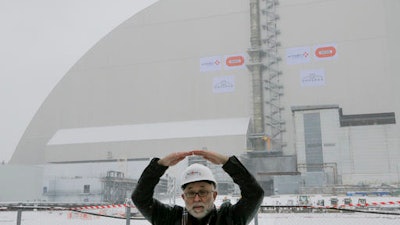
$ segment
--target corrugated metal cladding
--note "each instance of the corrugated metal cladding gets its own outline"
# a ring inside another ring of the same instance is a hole
[[[219,151],[225,154],[241,154],[246,148],[247,123],[251,115],[250,90],[248,71],[245,65],[249,40],[249,3],[241,0],[221,1],[204,0],[200,1],[164,0],[158,2],[127,20],[102,39],[76,63],[53,90],[36,114],[22,138],[10,162],[32,164],[50,162],[94,161],[108,159],[111,155],[113,159],[129,159],[162,156],[171,152],[205,148]],[[237,119],[228,126],[224,126],[219,122]],[[231,133],[236,129],[240,125],[240,132]],[[245,126],[241,124],[242,119],[247,120]]]

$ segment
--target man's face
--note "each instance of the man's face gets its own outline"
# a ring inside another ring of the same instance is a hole
[[[200,219],[204,217],[213,209],[215,200],[217,195],[217,193],[213,185],[206,182],[194,182],[188,184],[183,191],[182,198],[184,199],[186,208],[189,213],[194,217]]]

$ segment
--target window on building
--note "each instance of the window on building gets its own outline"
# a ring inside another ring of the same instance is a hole
[[[90,185],[84,185],[84,189],[83,192],[86,193],[90,193]]]
[[[340,112],[340,125],[341,127],[352,126],[358,126],[375,125],[396,124],[395,116],[395,112],[383,113],[365,114],[343,115],[341,109]]]

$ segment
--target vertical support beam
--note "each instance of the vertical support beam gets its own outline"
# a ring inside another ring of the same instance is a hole
[[[129,204],[127,204],[126,209],[126,214],[125,212],[126,216],[126,225],[130,225],[131,212],[131,208]]]
[[[259,213],[257,212],[254,218],[254,225],[259,225],[258,220]]]
[[[19,209],[18,207],[17,216],[17,224],[16,222],[17,225],[21,225],[22,213],[22,205],[20,205]]]
[[[253,106],[253,110],[252,125],[251,130],[249,136],[249,141],[251,142],[251,146],[252,150],[265,150],[265,144],[261,137],[263,136],[264,132],[264,106],[263,91],[262,66],[261,40],[260,31],[260,17],[259,0],[250,0],[250,37],[251,49],[248,50],[250,57],[250,62],[247,66],[251,72],[252,80]]]
[[[254,48],[258,48],[258,50],[261,46],[260,29],[260,21],[259,4],[259,0],[250,0],[250,36],[251,47]]]

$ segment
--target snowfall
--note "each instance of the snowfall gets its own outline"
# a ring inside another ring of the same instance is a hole
[[[278,213],[274,211],[263,212],[258,213],[257,218],[251,221],[249,225],[338,225],[356,225],[360,224],[365,225],[375,225],[379,224],[390,225],[400,225],[400,213],[397,209],[397,214],[378,213],[379,211],[364,212],[338,211],[329,213],[318,210],[308,213]],[[91,214],[77,212],[69,210],[39,210],[41,211],[30,210],[22,211],[21,216],[21,225],[124,225],[128,224],[133,225],[150,225],[149,222],[143,219],[132,219],[128,221],[124,218],[126,207],[114,207],[116,208],[88,209],[81,210],[81,212],[87,212]],[[0,225],[17,225],[18,212],[14,210],[13,211],[3,210],[0,209]],[[400,198],[391,198],[370,199],[366,198],[368,203],[377,202],[383,204],[383,209],[386,207],[388,202],[393,202],[395,207],[400,207]],[[289,198],[265,198],[262,205],[287,205]],[[218,198],[216,202],[217,207],[223,200]],[[179,199],[176,204],[182,205]],[[232,199],[231,203],[235,203],[235,199]],[[357,202],[358,199],[353,199],[353,202]],[[133,214],[135,209],[131,208]],[[314,201],[311,205],[315,205]]]

